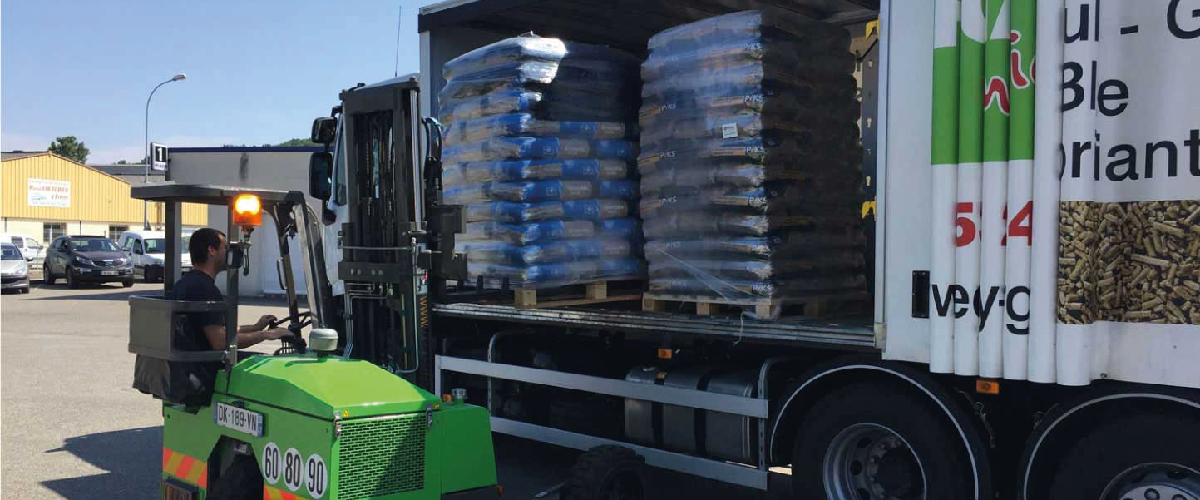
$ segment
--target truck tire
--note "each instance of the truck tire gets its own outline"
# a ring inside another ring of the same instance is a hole
[[[928,402],[898,386],[884,383],[859,383],[831,393],[816,403],[803,420],[793,447],[793,498],[802,499],[828,498],[832,500],[870,500],[887,499],[962,500],[975,498],[974,483],[965,446],[942,412]]]
[[[263,496],[263,479],[256,462],[252,456],[244,455],[238,455],[209,489],[205,498],[209,500],[261,500]]]
[[[591,449],[582,455],[571,468],[569,477],[560,495],[562,500],[596,500],[616,498],[624,500],[641,500],[646,498],[646,482],[644,474],[644,459],[629,448],[612,445],[603,445]]]
[[[1063,458],[1052,482],[1050,499],[1071,498],[1105,500],[1160,498],[1164,500],[1200,500],[1200,434],[1195,430],[1200,424],[1198,420],[1168,413],[1134,415],[1115,419],[1100,425],[1083,437]]]

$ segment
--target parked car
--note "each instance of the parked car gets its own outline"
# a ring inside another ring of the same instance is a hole
[[[0,252],[2,252],[2,260],[0,260],[0,290],[17,290],[21,293],[29,293],[28,264],[20,250],[11,243],[4,241],[0,243]]]
[[[45,247],[42,242],[33,237],[18,234],[8,233],[0,233],[0,241],[6,242],[10,242],[19,250],[30,267],[36,268],[45,260],[46,252]]]
[[[101,283],[112,282],[121,282],[124,287],[132,287],[134,280],[132,264],[129,257],[117,247],[115,243],[103,236],[63,236],[54,240],[48,250],[43,270],[45,284],[54,284],[59,277],[64,277],[69,288],[77,288],[81,282]]]
[[[133,266],[135,278],[140,276],[145,282],[162,281],[164,272],[164,260],[166,245],[165,233],[161,231],[124,231],[118,239],[118,245],[131,259]],[[180,250],[181,254],[181,270],[186,273],[192,267],[190,255],[187,249],[188,239],[185,235],[181,240]]]

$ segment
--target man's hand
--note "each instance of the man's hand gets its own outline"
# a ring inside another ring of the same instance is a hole
[[[253,325],[256,331],[260,331],[265,329],[273,322],[277,320],[276,316],[272,315],[264,315]]]
[[[264,340],[277,340],[281,338],[291,336],[292,332],[285,328],[274,328],[262,332],[263,334]]]

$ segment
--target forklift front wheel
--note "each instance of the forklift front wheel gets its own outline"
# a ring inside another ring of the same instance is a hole
[[[574,464],[560,497],[563,500],[597,500],[604,499],[643,500],[646,496],[645,460],[631,449],[613,445],[603,445],[591,449],[582,455]]]
[[[263,479],[254,457],[249,455],[237,455],[211,487],[205,496],[206,500],[261,500],[263,496]]]

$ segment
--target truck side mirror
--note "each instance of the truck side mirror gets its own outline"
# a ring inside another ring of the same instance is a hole
[[[313,197],[322,201],[326,201],[330,199],[332,192],[333,155],[327,152],[317,152],[310,155],[309,168],[309,194]]]
[[[311,133],[311,141],[323,144],[328,144],[334,141],[336,137],[337,119],[332,117],[322,117],[314,120]]]

